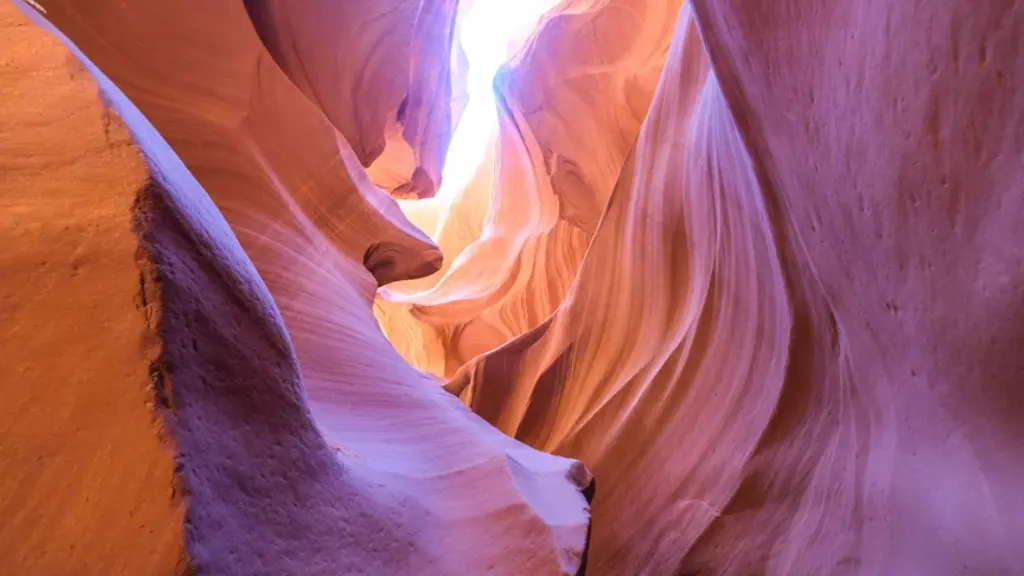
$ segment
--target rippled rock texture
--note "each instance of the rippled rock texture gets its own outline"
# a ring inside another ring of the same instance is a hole
[[[82,573],[393,574],[567,574],[628,575],[1015,574],[1024,572],[1024,355],[1024,168],[1023,10],[1012,0],[814,4],[792,0],[571,0],[550,3],[534,29],[522,31],[494,82],[498,119],[469,183],[445,186],[444,157],[466,107],[472,61],[457,41],[483,0],[129,2],[53,0],[39,12],[19,3],[52,37],[4,8],[2,110],[3,232],[14,249],[0,256],[0,374],[12,401],[2,405],[0,513],[15,523],[0,536],[0,567],[19,573],[51,573],[78,564]]]
[[[1024,244],[1015,224],[1023,213],[1019,84],[1024,62],[1011,40],[1024,23],[1018,7],[1004,1],[975,13],[968,3],[951,1],[914,8],[882,3],[813,11],[797,2],[695,2],[680,11],[671,51],[631,154],[600,161],[587,113],[608,137],[619,125],[602,117],[612,106],[585,103],[570,89],[536,96],[531,134],[546,134],[536,175],[551,182],[549,210],[514,210],[528,231],[544,219],[589,231],[587,249],[558,249],[559,258],[521,259],[510,271],[534,305],[510,299],[515,282],[479,291],[494,275],[486,265],[461,271],[470,281],[446,287],[454,297],[442,305],[416,294],[406,299],[409,318],[383,317],[402,353],[425,368],[451,378],[446,387],[500,429],[532,445],[586,462],[598,480],[590,569],[598,574],[874,574],[1017,573],[1024,559],[1014,545],[1024,504],[1015,487],[1024,477],[1019,416],[1024,408],[1024,373],[1017,354],[1024,332],[1015,311],[1024,300]],[[498,177],[480,237],[499,236],[505,194],[523,196],[521,184],[506,190]],[[584,169],[577,157],[619,168],[615,184]],[[553,58],[545,65],[572,79],[578,68]],[[483,337],[464,333],[485,322],[492,341],[472,349]],[[601,218],[584,217],[587,198],[599,198]],[[537,51],[552,28],[540,28],[533,49]],[[505,167],[501,133],[496,170]],[[519,333],[491,352],[480,350]]]
[[[615,0],[569,5],[543,19],[533,37],[497,77],[498,131],[493,148],[474,179],[447,208],[434,236],[445,255],[446,267],[425,282],[405,283],[384,289],[378,302],[378,317],[396,348],[417,367],[447,378],[466,362],[539,325],[561,303],[574,278],[652,98],[669,45],[680,2],[660,0]]]
[[[4,234],[10,247],[3,259],[3,402],[0,572],[15,574],[476,574],[575,574],[581,569],[588,532],[588,472],[580,463],[541,453],[498,432],[396,354],[375,323],[370,304],[377,284],[436,269],[438,249],[403,218],[394,201],[369,183],[345,140],[267,56],[241,4],[151,5],[99,2],[80,13],[75,2],[54,3],[30,25],[9,3],[3,6],[3,88]]]

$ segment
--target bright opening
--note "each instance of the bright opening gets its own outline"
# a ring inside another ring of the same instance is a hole
[[[510,59],[524,39],[533,31],[543,14],[558,4],[560,0],[475,0],[470,5],[462,21],[458,39],[468,61],[467,84],[468,101],[453,133],[443,168],[441,185],[434,198],[427,200],[400,200],[399,204],[408,215],[427,209],[433,213],[436,224],[431,230],[423,230],[436,240],[444,224],[445,216],[457,194],[470,183],[487,154],[487,149],[497,130],[497,111],[493,88],[494,79],[499,67]]]

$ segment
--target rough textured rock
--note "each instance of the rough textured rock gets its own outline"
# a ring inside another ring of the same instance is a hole
[[[881,2],[810,10],[796,2],[726,2],[695,2],[710,53],[785,239],[779,244],[787,260],[793,301],[802,317],[792,356],[793,368],[773,428],[755,455],[748,478],[720,526],[703,540],[694,555],[709,567],[765,565],[779,574],[816,572],[1009,574],[1024,571],[1024,552],[1016,543],[1024,526],[1024,448],[1019,441],[1024,435],[1024,363],[1019,352],[1024,339],[1024,249],[1019,222],[1024,210],[1023,54],[1019,47],[1024,20],[1020,4],[1008,1],[984,4],[947,0],[915,6]],[[726,558],[719,547],[723,541],[752,544]]]
[[[34,27],[23,25],[7,3],[0,13],[13,31],[9,67],[18,82],[2,92],[5,125],[19,128],[4,136],[4,213],[21,249],[3,260],[4,328],[4,390],[14,399],[0,437],[4,460],[0,507],[19,529],[0,536],[0,571],[15,573],[108,573],[329,574],[577,573],[589,529],[584,490],[591,477],[580,464],[538,452],[502,435],[400,359],[376,327],[365,292],[378,285],[371,272],[314,226],[306,212],[292,204],[260,238],[275,247],[247,253],[212,200],[241,186],[240,174],[222,174],[209,197],[170,145],[138,107],[63,34],[22,5],[67,48]],[[194,119],[203,115],[201,93],[173,98],[175,91],[148,92],[161,81],[131,72],[130,50],[88,41],[127,13],[143,31],[146,9],[110,3],[81,14],[48,4],[46,16],[66,25],[97,51],[165,125],[183,123],[230,169],[234,142],[245,142],[254,156],[277,143],[246,137],[245,125],[220,133]],[[173,19],[152,18],[163,27],[145,58],[163,54],[158,38],[175,41]],[[257,217],[274,213],[250,194]],[[278,181],[281,202],[297,202]],[[202,52],[211,63],[232,53]],[[240,235],[253,243],[251,228]]]
[[[660,76],[682,0],[602,0],[558,6],[541,24],[524,52],[514,58],[500,81],[509,98],[515,101],[542,150],[553,191],[558,198],[561,217],[589,233],[593,232],[608,200],[626,156],[635,141]]]
[[[0,385],[0,519],[0,574],[63,574],[72,569],[81,574],[178,574],[185,566],[182,493],[175,488],[173,450],[155,413],[150,369],[161,352],[153,321],[140,309],[140,269],[148,259],[137,255],[139,242],[131,227],[132,204],[146,187],[150,172],[117,117],[101,106],[94,81],[58,41],[31,24],[9,3],[0,4],[0,209]]]

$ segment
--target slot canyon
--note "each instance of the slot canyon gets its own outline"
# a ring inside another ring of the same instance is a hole
[[[99,575],[639,576],[1024,575],[1024,5],[1014,0],[855,1],[758,0],[0,0],[0,576]]]

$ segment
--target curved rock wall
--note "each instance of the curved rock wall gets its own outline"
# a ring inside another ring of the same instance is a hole
[[[547,14],[497,78],[498,131],[466,188],[423,201],[436,190],[453,118],[461,115],[466,63],[453,41],[472,2],[176,2],[44,0],[36,18],[85,63],[61,72],[68,51],[3,10],[5,57],[0,155],[7,240],[24,248],[0,256],[0,374],[12,403],[0,405],[0,512],[15,528],[0,533],[0,572],[53,573],[66,549],[83,573],[182,571],[285,574],[608,574],[1016,574],[1024,570],[1018,534],[1024,533],[1021,320],[1024,292],[1022,91],[1024,14],[1012,0],[808,4],[794,0],[568,0]],[[90,310],[104,327],[97,336],[84,316],[52,312],[71,301]],[[54,519],[61,509],[102,531]]]
[[[21,5],[64,46],[33,26],[19,26],[35,44],[11,54],[24,81],[2,94],[21,137],[3,141],[16,177],[4,180],[5,215],[25,221],[14,232],[40,254],[4,261],[3,291],[12,294],[14,330],[3,330],[4,382],[18,412],[0,434],[5,453],[0,505],[19,530],[0,536],[0,573],[417,574],[576,574],[581,570],[588,536],[589,473],[578,462],[543,454],[499,433],[399,357],[372,319],[371,296],[378,282],[415,275],[421,254],[437,249],[404,220],[393,201],[367,181],[347,145],[263,51],[241,5],[197,3],[194,7],[93,3],[86,13],[55,1],[43,16]],[[36,182],[46,182],[46,203],[80,210],[61,231],[32,192]],[[63,324],[51,307],[84,306],[96,315],[91,344],[85,316]],[[41,97],[72,112],[70,121],[57,108],[40,124],[31,102]],[[81,61],[69,79],[34,55],[39,51],[58,61]],[[45,291],[70,270],[84,275],[63,291]],[[27,299],[18,286],[43,290],[42,309]],[[44,367],[40,354],[51,348],[59,359]],[[148,51],[129,50],[137,38],[148,38]],[[71,171],[44,173],[46,166],[73,167]],[[65,339],[78,337],[86,346],[79,351]],[[203,21],[186,16],[206,8]]]
[[[340,2],[314,0],[300,3],[277,0],[245,0],[244,4],[264,45],[291,80],[326,116],[351,145],[356,156],[365,167],[376,163],[372,171],[376,182],[397,195],[424,198],[433,196],[439,184],[451,129],[450,100],[452,95],[449,65],[458,0],[409,0]]]
[[[481,174],[450,205],[438,207],[447,223],[435,235],[449,263],[428,285],[421,282],[387,288],[378,300],[378,316],[384,329],[403,356],[417,367],[449,378],[464,363],[539,325],[562,301],[577,272],[623,162],[638,133],[659,76],[680,2],[660,0],[627,2],[617,1],[568,5],[545,16],[536,33],[496,79],[499,121],[493,164],[481,167]],[[467,231],[465,221],[479,222]],[[486,213],[479,208],[486,201]]]
[[[1011,40],[1024,24],[1016,5],[998,2],[979,11],[964,1],[917,6],[875,3],[811,10],[797,2],[697,2],[682,12],[671,55],[631,160],[627,162],[573,287],[555,314],[538,328],[467,364],[447,387],[500,429],[534,445],[587,462],[602,486],[594,505],[593,571],[610,574],[1017,573],[1024,559],[1012,544],[1024,503],[1013,488],[1022,478],[1019,422],[1021,367],[1014,350],[1022,335],[1014,311],[1024,295],[1024,249],[1014,225],[1022,212],[1019,78],[1024,62]]]
[[[592,567],[599,573],[667,574],[679,567],[691,543],[721,515],[743,478],[747,463],[769,423],[783,387],[793,320],[771,223],[751,163],[706,56],[691,10],[684,8],[658,92],[567,300],[543,326],[472,362],[449,384],[472,408],[507,433],[551,452],[573,454],[587,462],[602,484],[596,500]]]

